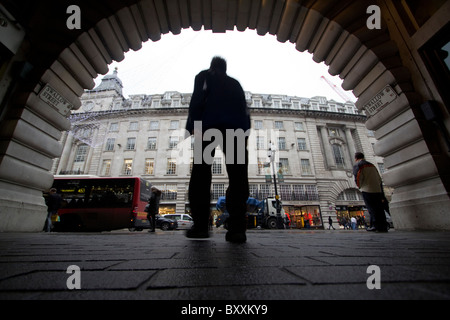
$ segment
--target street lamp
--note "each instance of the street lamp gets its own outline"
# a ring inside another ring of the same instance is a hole
[[[276,177],[275,168],[275,156],[276,148],[274,144],[270,141],[269,142],[268,156],[272,165],[272,171],[274,184],[275,192],[276,205],[277,215],[277,224],[280,225],[281,221],[281,207],[279,199],[279,197],[277,189]]]
[[[275,167],[275,158],[276,148],[274,144],[270,141],[269,140],[269,145],[268,154],[269,160],[271,164],[272,169],[272,173],[274,181],[275,193],[275,197],[278,201],[279,196],[278,196],[276,180]]]

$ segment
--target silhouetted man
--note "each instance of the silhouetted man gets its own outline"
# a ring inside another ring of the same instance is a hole
[[[194,135],[194,160],[189,187],[189,199],[194,225],[185,235],[190,238],[209,238],[208,225],[210,213],[210,192],[212,176],[211,167],[214,157],[215,145],[220,145],[225,157],[226,167],[229,179],[229,186],[226,192],[226,206],[230,216],[228,220],[228,231],[225,239],[230,242],[242,243],[246,241],[246,202],[249,195],[247,142],[250,126],[250,118],[244,92],[239,82],[226,74],[226,61],[220,57],[214,57],[211,62],[210,69],[201,72],[195,77],[194,91],[190,103],[188,121],[185,129]]]

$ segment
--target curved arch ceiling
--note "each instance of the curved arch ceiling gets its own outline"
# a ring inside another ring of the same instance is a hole
[[[71,126],[64,115],[52,113],[37,96],[44,84],[48,84],[62,95],[76,108],[80,107],[80,97],[86,89],[93,89],[94,79],[98,74],[106,74],[111,61],[121,61],[128,50],[139,50],[146,40],[158,41],[163,33],[179,34],[183,28],[191,27],[195,30],[205,29],[220,33],[235,27],[241,31],[247,28],[256,29],[259,35],[274,34],[280,42],[291,41],[297,50],[310,52],[316,62],[325,62],[329,67],[329,74],[341,76],[344,90],[351,90],[358,99],[356,105],[360,109],[388,84],[396,91],[398,98],[387,107],[369,118],[365,126],[372,130],[376,130],[379,141],[375,148],[378,155],[390,157],[388,166],[390,174],[384,177],[385,184],[396,187],[403,187],[440,174],[427,148],[418,160],[402,154],[402,150],[407,146],[424,142],[422,131],[410,106],[421,101],[410,80],[410,74],[402,63],[398,49],[391,37],[385,21],[381,20],[381,29],[369,29],[366,24],[368,16],[366,11],[372,0],[303,0],[230,0],[224,1],[202,0],[125,0],[78,1],[82,18],[82,29],[69,31],[66,26],[67,15],[65,11],[72,1],[21,1],[5,0],[5,6],[26,29],[29,49],[27,59],[34,67],[34,72],[21,87],[22,94],[16,99],[52,126],[47,131],[49,143],[44,145],[36,143],[36,136],[19,134],[23,128],[14,130],[10,135],[32,150],[36,149],[50,159],[60,155],[61,147],[57,131],[66,130]],[[19,177],[12,175],[4,161],[3,179],[9,181],[43,190],[51,180],[47,173],[28,164],[23,165],[26,173]],[[391,121],[396,118],[395,126]]]

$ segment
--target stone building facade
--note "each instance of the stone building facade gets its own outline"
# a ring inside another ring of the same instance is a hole
[[[286,211],[290,213],[293,227],[303,227],[302,216],[307,212],[313,216],[313,227],[328,227],[328,215],[334,219],[346,216],[362,215],[364,207],[362,196],[357,189],[352,175],[353,155],[356,151],[362,151],[370,162],[377,164],[380,171],[384,170],[383,159],[374,155],[373,146],[376,141],[373,135],[365,126],[366,117],[358,111],[352,102],[341,103],[321,97],[308,98],[271,94],[245,93],[251,113],[252,128],[249,140],[249,179],[251,196],[262,199],[275,193],[268,156],[268,149],[275,146],[275,168],[277,175],[277,190]],[[55,160],[52,171],[56,175],[93,175],[103,177],[138,176],[148,180],[163,191],[160,213],[189,212],[189,203],[187,197],[193,154],[191,137],[185,138],[185,125],[191,93],[186,94],[175,91],[149,95],[131,95],[127,100],[122,94],[122,84],[116,69],[112,74],[105,76],[99,86],[84,93],[81,98],[82,107],[71,115],[72,130],[64,132],[61,141],[64,147],[61,157]],[[211,207],[214,212],[217,198],[225,194],[228,182],[223,154],[217,150],[212,168],[213,174]]]

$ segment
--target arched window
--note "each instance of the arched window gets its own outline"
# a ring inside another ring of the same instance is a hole
[[[337,144],[332,144],[332,148],[335,161],[337,167],[339,168],[343,168],[345,167],[345,163],[344,156],[341,145]]]

